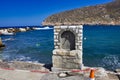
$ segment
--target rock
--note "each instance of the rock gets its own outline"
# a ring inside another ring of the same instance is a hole
[[[55,49],[54,51],[53,49],[53,54],[56,55],[64,56],[68,54],[68,51],[63,49]]]
[[[2,62],[4,61],[0,60],[0,68],[9,68],[10,67],[7,62]]]
[[[1,37],[0,40],[0,48],[6,47],[5,46],[2,42]]]
[[[58,77],[57,74],[51,73],[49,74],[47,74],[42,77],[41,80],[89,80],[87,78],[82,75],[71,76],[67,77]]]
[[[98,68],[96,71],[96,76],[101,77],[108,77],[106,70],[103,68]]]
[[[62,72],[57,75],[62,78],[64,77],[67,77],[67,74],[63,72]]]
[[[44,64],[36,63],[32,63],[19,61],[16,61],[9,63],[11,69],[12,68],[23,70],[36,70],[49,71],[49,70],[44,67]]]
[[[69,69],[81,69],[82,68],[81,64],[82,66],[82,55],[81,51],[77,50],[69,51],[62,49],[57,49],[53,50],[53,57],[52,55],[53,67],[56,68]]]
[[[26,29],[24,28],[19,28],[20,32],[26,32]]]

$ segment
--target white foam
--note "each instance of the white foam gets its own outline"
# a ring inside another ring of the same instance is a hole
[[[102,60],[103,64],[103,66],[108,67],[106,66],[110,67],[111,65],[111,69],[115,69],[116,67],[120,66],[119,60],[118,56],[114,55],[107,55],[109,56],[105,56]]]
[[[2,40],[3,41],[12,41],[16,39],[13,38],[9,38]]]
[[[49,27],[44,27],[42,28],[33,28],[36,30],[43,30],[54,29]]]

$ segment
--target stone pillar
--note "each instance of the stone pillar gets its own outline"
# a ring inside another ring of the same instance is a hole
[[[54,47],[55,49],[53,50],[53,54],[52,58],[53,66],[52,70],[54,71],[62,69],[82,69],[83,65],[82,56],[82,44],[83,32],[82,34],[83,30],[83,26],[81,25],[79,26],[55,26],[54,29]]]

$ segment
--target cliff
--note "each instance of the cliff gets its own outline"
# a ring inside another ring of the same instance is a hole
[[[97,6],[92,6],[81,8],[76,9],[63,12],[55,14],[52,15],[46,18],[42,23],[44,25],[74,25],[87,24],[92,25],[92,24],[111,25],[120,25],[120,0],[113,0],[115,1],[106,4],[96,5]]]

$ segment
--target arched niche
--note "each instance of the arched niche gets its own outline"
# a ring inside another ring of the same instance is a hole
[[[63,49],[70,50],[75,50],[75,35],[70,31],[64,31],[61,35],[61,42],[60,40],[61,44],[61,48]]]

